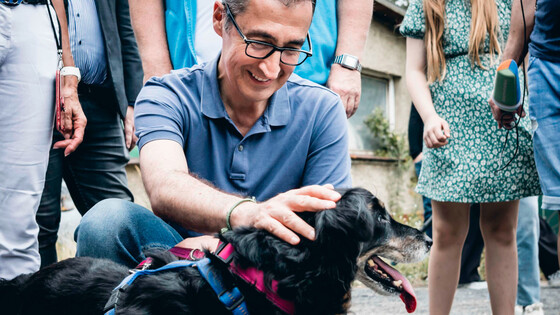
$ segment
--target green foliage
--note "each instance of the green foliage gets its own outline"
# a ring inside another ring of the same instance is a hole
[[[385,117],[383,112],[380,108],[376,108],[373,113],[366,117],[364,122],[374,137],[374,147],[378,147],[374,153],[378,156],[392,158],[399,160],[405,160],[408,156],[408,150],[405,135],[391,131],[389,123]]]

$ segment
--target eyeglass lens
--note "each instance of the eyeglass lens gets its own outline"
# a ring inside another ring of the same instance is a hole
[[[250,57],[259,58],[263,58],[267,57],[271,54],[275,47],[261,43],[249,42],[247,46],[246,52]],[[297,50],[283,50],[281,53],[281,61],[286,64],[297,65],[303,62],[307,58],[307,54],[301,52]]]

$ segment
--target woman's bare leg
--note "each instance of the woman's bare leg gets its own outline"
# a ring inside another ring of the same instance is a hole
[[[518,276],[518,266],[516,240],[517,217],[518,213],[519,201],[514,201],[481,204],[480,226],[486,249],[486,276],[490,296],[492,311],[493,315],[508,314],[513,314],[516,300],[516,292]]]
[[[428,274],[429,300],[430,315],[448,314],[450,312],[456,288],[458,283],[462,248],[468,232],[469,218],[469,204],[462,203],[440,202],[432,200],[433,212],[432,216],[433,244],[430,255]]]

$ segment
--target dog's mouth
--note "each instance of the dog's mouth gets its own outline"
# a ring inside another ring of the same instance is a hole
[[[400,298],[405,304],[406,309],[410,313],[415,311],[417,303],[415,294],[412,286],[408,280],[401,274],[382,260],[377,255],[372,255],[366,262],[364,269],[366,275],[379,284],[388,292],[400,294]]]

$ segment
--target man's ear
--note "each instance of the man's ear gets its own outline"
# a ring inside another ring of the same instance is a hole
[[[227,17],[223,3],[221,1],[217,1],[214,3],[213,16],[213,27],[216,33],[221,37],[222,37],[223,27]]]

